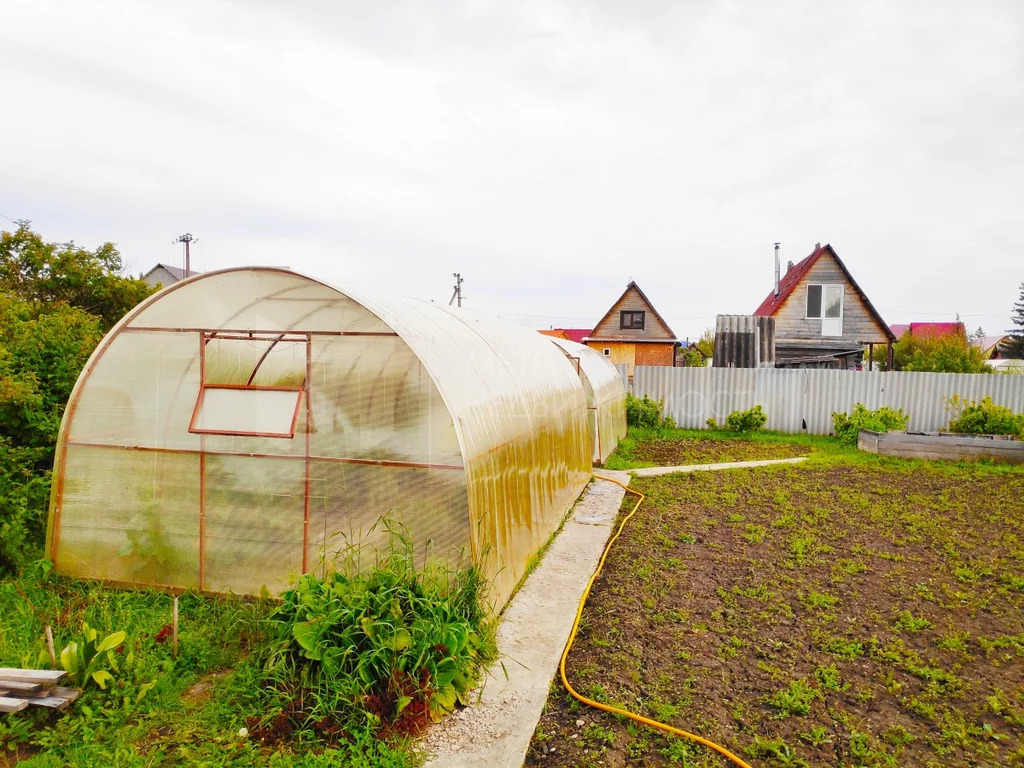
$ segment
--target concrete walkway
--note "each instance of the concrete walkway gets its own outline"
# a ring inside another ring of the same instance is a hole
[[[655,476],[680,472],[709,471],[738,468],[757,467],[779,464],[791,464],[803,462],[807,457],[790,458],[718,463],[661,467],[652,467],[629,470],[630,474],[638,476]]]
[[[571,628],[580,598],[606,544],[625,492],[616,484],[596,480],[590,484],[542,560],[512,600],[498,628],[497,643],[500,657],[490,670],[479,702],[450,716],[429,730],[421,748],[434,756],[425,764],[431,768],[518,768],[523,765],[527,749],[549,693],[549,688]],[[628,483],[629,473],[605,471],[601,474]]]
[[[609,537],[625,492],[620,486],[596,479],[589,485],[543,559],[509,604],[496,634],[499,659],[489,671],[478,702],[447,717],[441,723],[430,728],[419,750],[432,755],[424,765],[428,768],[521,768],[548,695],[586,583],[594,572]],[[600,474],[628,484],[631,474],[647,476],[681,472],[706,471],[802,462],[804,458],[647,468],[625,471],[597,470]]]

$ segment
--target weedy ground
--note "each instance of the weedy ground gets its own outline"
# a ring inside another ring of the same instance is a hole
[[[848,454],[849,450],[840,445],[833,438],[809,435],[794,435],[764,431],[741,433],[724,430],[699,430],[667,428],[631,429],[605,464],[607,469],[624,470],[655,466],[667,466],[787,458],[798,456]]]
[[[832,448],[816,452],[806,464],[637,478],[630,484],[648,497],[613,549],[591,596],[568,666],[569,678],[581,693],[713,739],[756,766],[1024,766],[1024,469],[884,459]],[[569,697],[556,679],[531,745],[527,765],[597,766],[648,765],[726,766],[725,759],[707,749],[584,706]]]
[[[179,654],[174,657],[170,633],[173,597],[157,591],[127,591],[54,576],[43,562],[18,578],[0,581],[0,666],[45,667],[44,625],[52,625],[57,652],[80,635],[83,620],[103,633],[123,630],[129,639],[102,665],[114,678],[104,691],[93,685],[64,714],[31,708],[19,714],[0,716],[0,765],[53,766],[360,766],[388,768],[418,764],[412,738],[431,716],[454,708],[493,649],[492,630],[479,611],[479,582],[473,569],[457,571],[450,592],[441,573],[423,574],[410,570],[411,550],[385,561],[364,578],[333,574],[327,581],[305,576],[283,602],[186,593],[179,600]]]

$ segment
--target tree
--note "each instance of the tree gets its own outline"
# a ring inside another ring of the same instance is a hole
[[[1024,359],[1024,281],[1019,285],[1020,293],[1018,301],[1014,303],[1010,319],[1017,328],[1010,335],[1010,339],[1001,346],[1000,352],[1005,358]]]
[[[705,360],[713,358],[714,352],[714,346],[715,334],[713,328],[705,328],[700,338],[694,344]]]
[[[69,244],[46,243],[23,222],[15,233],[0,232],[0,572],[15,570],[20,564],[39,555],[44,538],[53,452],[63,411],[80,371],[103,335],[121,316],[153,291],[145,282],[120,276],[121,258],[111,243],[92,252]]]
[[[129,310],[154,291],[141,279],[127,278],[118,274],[122,268],[121,257],[113,244],[109,242],[92,251],[67,243],[48,243],[29,228],[29,222],[21,221],[16,232],[0,232],[0,294],[15,296],[32,305],[63,303],[99,317],[106,331]]]
[[[894,366],[896,370],[924,372],[989,373],[991,369],[986,363],[980,349],[970,344],[965,336],[961,334],[938,337],[916,337],[908,330],[894,346]]]
[[[695,345],[679,348],[679,359],[681,367],[700,367],[704,365],[704,359]]]
[[[971,334],[969,334],[968,339],[970,341],[976,341],[985,337],[985,333],[984,328],[980,326]]]

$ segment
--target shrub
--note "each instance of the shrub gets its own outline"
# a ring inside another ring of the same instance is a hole
[[[757,431],[763,427],[767,420],[767,416],[764,412],[761,405],[759,404],[745,411],[735,411],[729,414],[726,420],[726,426],[729,430],[743,433]]]
[[[358,560],[343,571],[329,571],[322,577],[307,573],[282,595],[282,604],[268,619],[275,640],[263,663],[270,718],[336,724],[344,729],[377,728],[400,733],[417,733],[430,717],[437,718],[455,708],[457,701],[465,704],[483,663],[494,650],[483,602],[484,579],[474,566],[453,572],[438,564],[417,571],[410,540],[391,529],[391,546],[371,571],[358,569]]]
[[[992,369],[985,361],[979,348],[970,344],[965,335],[953,335],[936,338],[928,337],[917,338],[908,330],[893,347],[894,366],[896,370],[924,372],[975,373],[991,373]]]
[[[893,430],[905,430],[910,417],[900,409],[896,410],[885,407],[880,408],[874,411],[868,410],[862,403],[857,403],[849,414],[845,413],[832,413],[835,436],[842,442],[849,445],[857,445],[859,430],[866,429],[881,432]]]
[[[955,395],[947,401],[947,409],[953,413],[948,426],[949,432],[972,434],[989,434],[1016,435],[1024,438],[1024,414],[1014,414],[1009,408],[995,404],[988,395],[979,402],[967,401]]]
[[[663,400],[654,401],[645,395],[641,398],[637,398],[627,392],[626,399],[626,419],[629,426],[641,428],[656,429],[661,427],[673,428],[676,422],[670,417],[662,417],[663,407]]]

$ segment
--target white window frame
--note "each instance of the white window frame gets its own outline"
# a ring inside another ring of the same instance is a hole
[[[611,352],[610,348],[605,347],[604,349],[603,347],[603,355],[607,357],[610,357],[610,352]]]
[[[837,318],[827,318],[830,319],[842,319],[844,316],[845,292],[845,286],[841,283],[837,284],[819,283],[812,283],[807,285],[807,289],[805,297],[805,319],[821,320],[826,319],[825,310],[828,303],[826,299],[826,295],[829,289],[838,289],[840,294],[839,311]],[[809,315],[809,299],[810,289],[813,285],[821,288],[820,307],[821,314],[814,316]]]

